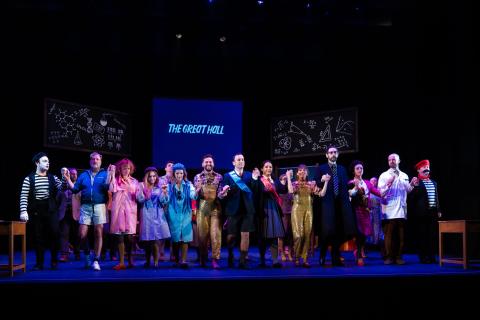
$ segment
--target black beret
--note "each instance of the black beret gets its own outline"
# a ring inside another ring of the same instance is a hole
[[[47,156],[47,154],[43,152],[38,152],[40,153],[35,154],[33,158],[32,157],[32,162],[35,163],[38,161],[39,161],[39,159],[45,156]]]

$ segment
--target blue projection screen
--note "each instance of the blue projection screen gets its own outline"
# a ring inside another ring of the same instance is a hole
[[[201,168],[202,156],[208,153],[214,155],[215,169],[232,169],[232,156],[236,153],[242,151],[242,111],[243,107],[241,102],[231,101],[180,100],[154,98],[153,103],[153,123],[152,128],[153,162],[159,169],[163,169],[166,161],[172,160],[176,162],[181,162],[188,168]]]

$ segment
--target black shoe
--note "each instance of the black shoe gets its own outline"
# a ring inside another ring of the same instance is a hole
[[[283,267],[282,263],[278,262],[274,263],[273,263],[272,267],[275,268],[282,268]]]
[[[230,268],[234,268],[234,258],[233,256],[229,256],[228,259],[228,267]]]
[[[344,267],[345,265],[343,261],[339,259],[334,259],[336,260],[332,261],[332,265],[335,266],[337,266]]]
[[[58,268],[58,263],[56,262],[52,262],[51,265],[51,269],[53,270],[57,270]]]
[[[242,269],[247,270],[251,269],[249,265],[245,262],[244,263],[240,262],[239,264],[239,268]]]
[[[32,271],[40,271],[44,269],[43,265],[40,265],[36,264],[32,269]]]
[[[326,261],[325,257],[320,257],[319,262],[320,265],[323,266],[325,265],[325,259]]]

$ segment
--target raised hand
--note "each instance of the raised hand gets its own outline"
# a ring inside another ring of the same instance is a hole
[[[61,169],[63,170],[61,170],[63,178],[68,181],[69,179],[70,181],[70,173],[68,169],[64,168]],[[62,169],[66,169],[65,171]]]
[[[161,187],[162,191],[166,196],[167,192],[167,184],[162,184]]]
[[[112,164],[111,163],[108,167],[107,171],[110,173],[111,173],[115,174],[116,168],[116,166]]]
[[[290,169],[286,171],[286,175],[288,179],[289,178],[292,179],[293,177],[293,171],[294,170]]]
[[[254,168],[253,173],[252,171],[252,176],[255,180],[256,179],[260,176],[260,170],[258,168]]]
[[[414,186],[418,186],[419,185],[419,181],[417,177],[413,177],[411,180],[410,185]]]
[[[230,189],[230,186],[228,185],[227,185],[223,186],[223,187],[219,194],[220,197],[225,197]]]

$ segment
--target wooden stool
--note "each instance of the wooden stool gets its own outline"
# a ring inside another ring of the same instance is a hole
[[[10,276],[13,277],[15,270],[23,269],[24,273],[26,270],[26,223],[18,221],[4,221],[0,220],[0,235],[8,235],[8,245],[9,263],[5,265],[0,265],[0,269],[6,269],[10,271]],[[20,235],[22,239],[22,264],[14,264],[14,236]]]
[[[467,248],[468,248],[467,244],[468,234],[472,232],[480,232],[480,220],[452,220],[448,221],[439,221],[439,264],[441,267],[444,262],[449,263],[459,264],[463,264],[463,268],[466,269],[468,264]],[[443,254],[442,235],[445,233],[458,233],[462,234],[462,240],[463,244],[462,257],[460,258],[444,259]]]

